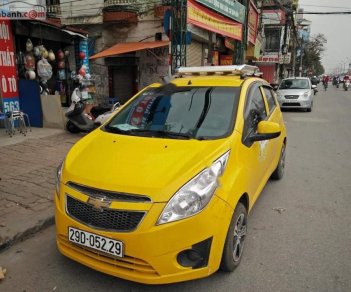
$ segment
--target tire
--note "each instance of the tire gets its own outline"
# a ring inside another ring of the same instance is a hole
[[[68,132],[73,133],[73,134],[80,133],[80,129],[74,125],[71,121],[68,121],[66,124],[66,128]]]
[[[220,270],[227,272],[233,272],[240,263],[242,257],[244,246],[247,230],[247,211],[244,205],[239,202],[236,207],[228,230],[223,251],[222,258],[220,266]]]
[[[307,107],[307,112],[312,112],[313,104],[313,102],[312,102],[310,107],[308,109]]]
[[[271,179],[275,180],[279,180],[283,178],[285,170],[285,164],[286,152],[286,148],[285,144],[283,144],[280,155],[279,161],[277,166],[273,173],[272,172]]]

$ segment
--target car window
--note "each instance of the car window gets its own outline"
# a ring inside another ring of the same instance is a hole
[[[228,136],[233,130],[239,95],[240,91],[240,87],[197,87],[193,86],[185,87],[179,87],[172,84],[170,84],[154,89],[150,89],[143,92],[124,108],[106,125],[105,129],[110,132],[116,132],[123,134],[151,137],[157,136],[171,138],[178,138],[213,139]]]
[[[287,79],[282,81],[279,87],[279,89],[310,89],[310,85],[308,80],[304,79]]]
[[[274,98],[272,90],[268,87],[263,87],[263,88],[268,103],[269,109],[270,114],[274,109],[276,106],[276,102]]]
[[[246,142],[247,138],[251,133],[256,132],[258,123],[262,120],[265,120],[267,117],[267,113],[265,105],[264,99],[261,92],[259,83],[254,83],[248,91],[246,99],[244,114],[244,122],[243,139],[243,143],[247,146],[251,146]]]

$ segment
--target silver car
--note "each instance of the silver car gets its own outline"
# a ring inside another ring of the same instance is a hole
[[[316,87],[315,85],[312,85],[310,79],[305,77],[297,77],[291,78],[283,79],[279,86],[277,90],[277,97],[281,108],[304,109],[309,112],[311,112],[313,107],[313,98]]]

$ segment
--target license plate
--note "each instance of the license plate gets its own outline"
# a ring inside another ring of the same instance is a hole
[[[98,235],[85,231],[71,227],[68,227],[68,240],[73,243],[88,247],[111,255],[119,257],[123,257],[124,249],[123,242]]]

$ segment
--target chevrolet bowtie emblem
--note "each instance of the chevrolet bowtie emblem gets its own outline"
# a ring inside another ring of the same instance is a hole
[[[103,197],[98,198],[90,197],[89,198],[87,203],[89,204],[95,209],[102,211],[103,208],[109,208],[111,201]]]

